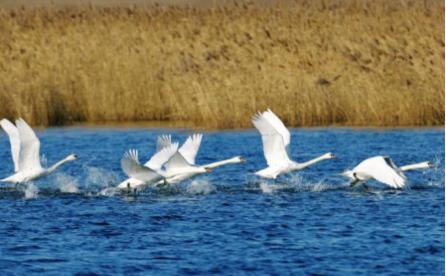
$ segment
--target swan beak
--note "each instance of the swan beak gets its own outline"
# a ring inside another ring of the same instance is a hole
[[[211,173],[213,170],[210,168],[205,168],[205,169],[207,173]]]
[[[430,168],[434,168],[437,166],[432,162],[428,162],[428,167]]]
[[[247,160],[247,159],[243,157],[238,158],[241,160],[239,161],[243,163],[248,161]]]

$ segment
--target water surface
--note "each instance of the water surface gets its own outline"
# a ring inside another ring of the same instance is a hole
[[[42,272],[71,274],[93,272],[102,274],[121,273],[175,274],[210,273],[245,274],[299,273],[336,274],[444,274],[444,131],[440,129],[359,130],[343,129],[304,129],[292,130],[291,156],[298,161],[305,161],[329,151],[337,155],[338,159],[325,161],[298,173],[282,177],[275,181],[262,181],[253,176],[253,172],[265,166],[260,137],[255,131],[206,132],[196,162],[202,164],[240,155],[248,159],[248,163],[223,167],[169,189],[151,189],[135,195],[114,194],[112,188],[125,178],[120,168],[120,159],[125,150],[132,148],[139,149],[141,161],[145,161],[154,151],[157,134],[169,133],[182,142],[190,132],[181,130],[54,128],[38,134],[42,141],[41,152],[49,165],[73,152],[79,155],[80,160],[66,165],[57,173],[18,191],[4,187],[0,191],[0,272],[14,274]],[[439,169],[422,172],[407,172],[412,188],[401,190],[391,190],[372,182],[371,189],[353,189],[337,174],[368,157],[382,154],[391,156],[398,165],[434,159]],[[0,177],[7,176],[13,170],[7,138],[2,131],[0,135]]]

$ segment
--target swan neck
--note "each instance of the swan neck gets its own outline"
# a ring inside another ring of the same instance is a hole
[[[67,162],[71,160],[68,160],[68,157],[65,158],[57,162],[47,169],[47,173],[51,173],[57,169],[58,167]]]
[[[422,162],[420,163],[412,164],[400,167],[401,171],[405,171],[421,169],[426,169],[431,167],[430,163],[428,162]]]
[[[325,155],[325,154],[320,156],[303,163],[301,163],[299,164],[301,168],[305,168],[315,164],[323,160],[328,159]]]
[[[209,168],[214,168],[222,166],[227,164],[236,163],[236,159],[235,158],[231,158],[229,159],[223,160],[207,164],[202,167]]]

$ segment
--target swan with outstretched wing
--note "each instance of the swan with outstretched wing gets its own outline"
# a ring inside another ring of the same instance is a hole
[[[261,135],[263,148],[263,151],[268,167],[254,173],[260,177],[274,179],[278,177],[276,176],[294,171],[300,170],[326,159],[331,159],[335,156],[331,153],[327,153],[309,161],[302,163],[295,162],[289,158],[290,133],[281,120],[269,109],[266,111],[260,112],[253,116],[252,122]]]
[[[77,156],[75,154],[71,154],[48,168],[42,168],[40,160],[40,141],[32,129],[23,119],[20,118],[15,121],[15,125],[6,119],[0,120],[0,125],[7,134],[10,140],[12,160],[14,164],[14,174],[6,178],[0,179],[1,182],[22,183],[32,181],[52,173],[54,171],[63,164],[70,161],[76,160]]]
[[[129,178],[125,180],[118,185],[118,188],[123,189],[133,188],[144,185],[149,185],[165,179],[165,171],[162,170],[163,165],[170,160],[177,151],[178,147],[178,143],[174,143],[159,149],[144,165],[140,164],[137,150],[130,150],[126,152],[121,160],[121,166],[123,170]]]
[[[351,180],[351,186],[354,186],[372,179],[374,179],[392,188],[401,188],[405,186],[407,178],[404,174],[405,171],[423,169],[432,168],[434,165],[430,162],[424,162],[398,167],[389,156],[376,156],[367,159],[358,164],[354,169],[345,171],[341,174]]]

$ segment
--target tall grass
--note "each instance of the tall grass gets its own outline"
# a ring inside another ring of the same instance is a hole
[[[289,126],[336,125],[381,126],[444,125],[444,3],[440,1],[354,1],[298,0],[270,6],[232,4],[212,9],[199,9],[183,7],[105,7],[83,6],[64,8],[43,8],[0,10],[0,117],[22,117],[34,124],[51,125],[78,122],[141,121],[162,120],[168,122],[182,122],[199,127],[222,128],[248,127],[252,113],[270,106]]]

